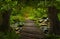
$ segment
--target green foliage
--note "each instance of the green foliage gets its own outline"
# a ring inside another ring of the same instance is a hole
[[[55,5],[57,9],[60,9],[60,0],[55,0],[57,1],[53,0],[55,2],[53,2],[50,0],[51,1],[43,0],[0,0],[0,12],[5,10],[8,10],[10,7],[12,10],[12,12],[10,18],[10,22],[11,24],[15,22],[12,20],[17,20],[18,19],[20,21],[24,21],[25,20],[24,16],[25,18],[25,14],[28,14],[28,18],[31,19],[38,20],[38,18],[47,17],[47,7],[50,6],[54,5],[54,7]],[[6,33],[0,33],[0,39],[18,39],[19,37],[14,31],[13,32],[9,32],[5,34]],[[60,37],[58,38],[57,37],[53,35],[49,35],[49,37],[48,35],[46,39],[55,39],[59,39]],[[1,23],[2,16],[1,13],[0,14],[0,25]],[[60,14],[58,14],[58,17],[60,21]],[[38,24],[38,22],[36,21],[37,26]],[[54,4],[52,4],[52,3],[53,3]],[[59,13],[60,13],[60,12],[59,11]]]
[[[24,21],[25,20],[24,16],[25,18],[25,14],[28,14],[28,18],[31,19],[37,20],[36,21],[37,26],[38,25],[38,21],[37,23],[38,18],[47,17],[47,8],[48,6],[52,6],[52,5],[56,6],[57,9],[60,9],[60,0],[56,0],[55,2],[55,0],[51,1],[51,0],[50,1],[44,0],[0,0],[0,12],[6,10],[8,10],[10,7],[12,10],[12,12],[10,18],[10,22],[11,24],[15,22],[12,20],[17,20],[18,19],[20,21]],[[12,32],[8,32],[7,34],[3,33],[0,33],[0,39],[18,39],[19,37],[14,31]],[[53,35],[49,35],[45,38],[48,39],[60,39],[60,37],[57,38],[57,37]],[[2,17],[1,19],[2,15],[0,13],[0,19],[1,17],[0,22],[1,25],[1,21]],[[58,14],[58,17],[60,21],[60,14]],[[54,2],[53,3],[53,1],[54,1]],[[59,11],[59,13],[60,13],[60,12]]]
[[[59,20],[60,22],[60,12],[58,15]]]
[[[16,31],[14,31],[5,33],[0,32],[0,39],[19,39],[20,36],[19,35],[14,32]]]
[[[4,0],[6,1],[0,0],[0,9],[1,7],[0,11],[7,10],[10,8],[12,8],[11,18],[10,16],[11,20],[12,23],[14,19],[24,20],[24,16],[25,18],[24,13],[26,14],[26,11],[29,15],[30,20],[31,19],[35,19],[40,18],[46,16],[47,18],[47,8],[45,7],[52,6],[52,2],[47,0]],[[60,4],[59,6],[60,2],[59,0],[55,0],[57,1],[54,0],[54,2],[53,4],[58,8],[56,9],[60,9]]]
[[[45,39],[60,39],[60,36],[52,35],[47,35]]]

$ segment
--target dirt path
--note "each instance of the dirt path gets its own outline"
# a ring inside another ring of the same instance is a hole
[[[25,24],[22,28],[21,35],[21,39],[44,39],[45,35],[44,34],[41,30],[36,27],[34,26],[36,26],[34,22],[35,21],[27,20],[26,20]]]

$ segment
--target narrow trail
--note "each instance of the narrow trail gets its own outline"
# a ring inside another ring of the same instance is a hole
[[[44,34],[41,30],[36,27],[35,28],[36,24],[35,25],[34,21],[30,20],[27,20],[26,19],[25,24],[22,28],[21,33],[21,39],[44,39],[45,35]]]

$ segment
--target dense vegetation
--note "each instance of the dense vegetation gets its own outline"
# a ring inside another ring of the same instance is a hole
[[[15,38],[18,39],[19,37],[18,37],[19,35],[16,34],[15,31],[11,29],[11,26],[10,25],[14,24],[14,23],[16,23],[16,22],[24,22],[26,20],[26,18],[31,19],[31,20],[36,20],[36,24],[39,19],[39,18],[48,17],[50,19],[49,21],[50,21],[50,27],[53,27],[50,29],[49,34],[60,35],[60,31],[59,31],[60,30],[60,25],[59,24],[60,22],[59,21],[60,21],[60,11],[59,10],[60,10],[60,0],[0,0],[0,32],[2,32],[2,34],[0,35],[1,39],[5,39],[6,38],[6,39],[15,39]],[[16,37],[13,36],[12,35],[17,35]],[[49,38],[49,36],[46,37]],[[11,33],[9,33],[11,31]],[[7,36],[5,37],[5,35]],[[51,39],[53,39],[53,37]],[[57,39],[59,39],[58,37]],[[2,36],[4,36],[2,37]],[[58,32],[59,32],[59,33]],[[14,34],[13,33],[14,33]],[[52,35],[53,36],[53,35]],[[11,36],[11,37],[10,36]],[[51,36],[50,36],[51,37]],[[55,37],[55,36],[54,36]]]

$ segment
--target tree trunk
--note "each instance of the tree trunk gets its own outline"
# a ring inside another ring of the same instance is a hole
[[[58,14],[57,11],[56,7],[55,6],[52,6],[48,7],[48,16],[50,23],[50,29],[49,33],[52,34],[59,35],[60,34],[60,30],[59,21],[57,14]]]
[[[0,31],[4,32],[9,31],[10,27],[10,22],[9,21],[11,12],[10,8],[9,10],[5,11],[2,12],[2,16],[3,20],[2,25],[0,27]]]

